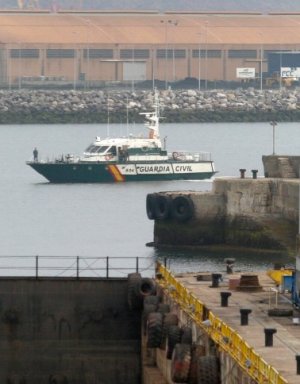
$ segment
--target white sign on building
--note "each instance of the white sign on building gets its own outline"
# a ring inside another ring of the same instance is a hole
[[[296,79],[300,78],[300,67],[281,67],[281,77],[284,78],[291,78]]]
[[[255,78],[255,68],[236,68],[236,77],[239,78]]]

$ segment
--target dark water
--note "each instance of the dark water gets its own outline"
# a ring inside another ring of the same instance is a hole
[[[153,240],[153,222],[148,220],[145,211],[145,199],[147,193],[170,190],[193,190],[202,191],[211,189],[211,181],[191,182],[153,182],[118,184],[59,184],[50,184],[24,163],[31,158],[33,147],[38,147],[40,157],[52,156],[69,153],[80,154],[96,136],[104,137],[109,133],[106,125],[2,125],[0,129],[1,146],[0,159],[1,163],[0,256],[10,256],[10,265],[14,262],[16,268],[27,265],[28,260],[11,258],[13,256],[35,255],[52,256],[49,261],[55,265],[63,262],[53,256],[110,257],[120,257],[118,266],[127,265],[126,257],[145,257],[145,268],[152,266],[156,257],[170,256],[173,268],[188,270],[221,270],[224,265],[223,258],[231,256],[221,251],[212,253],[205,251],[157,251],[144,245]],[[258,169],[258,175],[262,177],[263,171],[261,158],[262,154],[271,154],[273,149],[272,128],[268,123],[250,124],[167,124],[161,126],[161,137],[167,136],[167,147],[170,152],[174,150],[208,151],[212,153],[219,176],[239,176],[239,168],[246,168],[249,176],[251,169]],[[298,123],[278,124],[276,131],[276,154],[299,154],[300,128]],[[271,265],[277,256],[265,256],[244,253],[235,255],[237,268],[249,269]],[[127,135],[128,127],[120,125],[111,125],[109,134],[113,136]],[[143,125],[135,125],[128,131],[136,134],[145,132]],[[0,258],[1,265],[6,265],[6,259]],[[25,269],[18,271],[23,274]]]

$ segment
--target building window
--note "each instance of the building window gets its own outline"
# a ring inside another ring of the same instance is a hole
[[[84,49],[83,54],[84,54],[84,58],[92,58],[90,59],[96,58],[113,59],[113,50],[111,49]]]
[[[73,49],[47,49],[47,58],[74,58],[75,56],[75,50]]]
[[[149,50],[147,49],[121,49],[120,52],[120,58],[125,59],[148,59],[150,56]]]
[[[39,49],[11,49],[10,52],[10,57],[13,58],[39,58]]]
[[[164,58],[170,59],[177,58],[177,59],[186,57],[186,53],[185,49],[166,49],[158,49],[156,52],[156,56],[157,58],[166,59]]]
[[[231,58],[257,58],[257,51],[255,50],[229,50],[228,53],[228,57]]]
[[[197,49],[199,50],[193,50],[192,53],[192,57],[195,58],[199,58],[199,53],[200,55],[200,57],[203,58],[207,57],[210,58],[220,58],[221,56],[221,50],[201,50]]]

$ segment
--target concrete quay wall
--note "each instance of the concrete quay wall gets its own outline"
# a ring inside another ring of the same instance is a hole
[[[212,192],[180,192],[166,193],[173,199],[179,195],[185,196],[193,202],[194,210],[192,218],[185,221],[179,221],[172,217],[172,211],[166,220],[155,219],[154,232],[154,243],[158,246],[195,246],[219,244],[225,244],[233,246],[239,246],[272,250],[281,250],[285,252],[294,253],[296,249],[296,236],[298,232],[299,204],[299,179],[252,179],[242,178],[238,179],[228,178],[217,178],[213,182]]]
[[[0,356],[1,362],[0,383],[17,384],[103,384],[119,383],[139,384],[141,379],[140,358],[140,312],[129,311],[127,301],[127,279],[50,279],[0,278]]]

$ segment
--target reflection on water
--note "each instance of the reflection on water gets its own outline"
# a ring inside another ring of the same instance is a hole
[[[226,272],[226,264],[224,259],[229,258],[234,258],[234,272],[253,272],[263,270],[272,269],[275,263],[279,263],[287,266],[294,266],[295,262],[294,258],[281,253],[276,253],[260,251],[225,248],[218,249],[185,249],[155,249],[155,255],[158,260],[164,263],[165,261],[168,268],[174,272]]]

